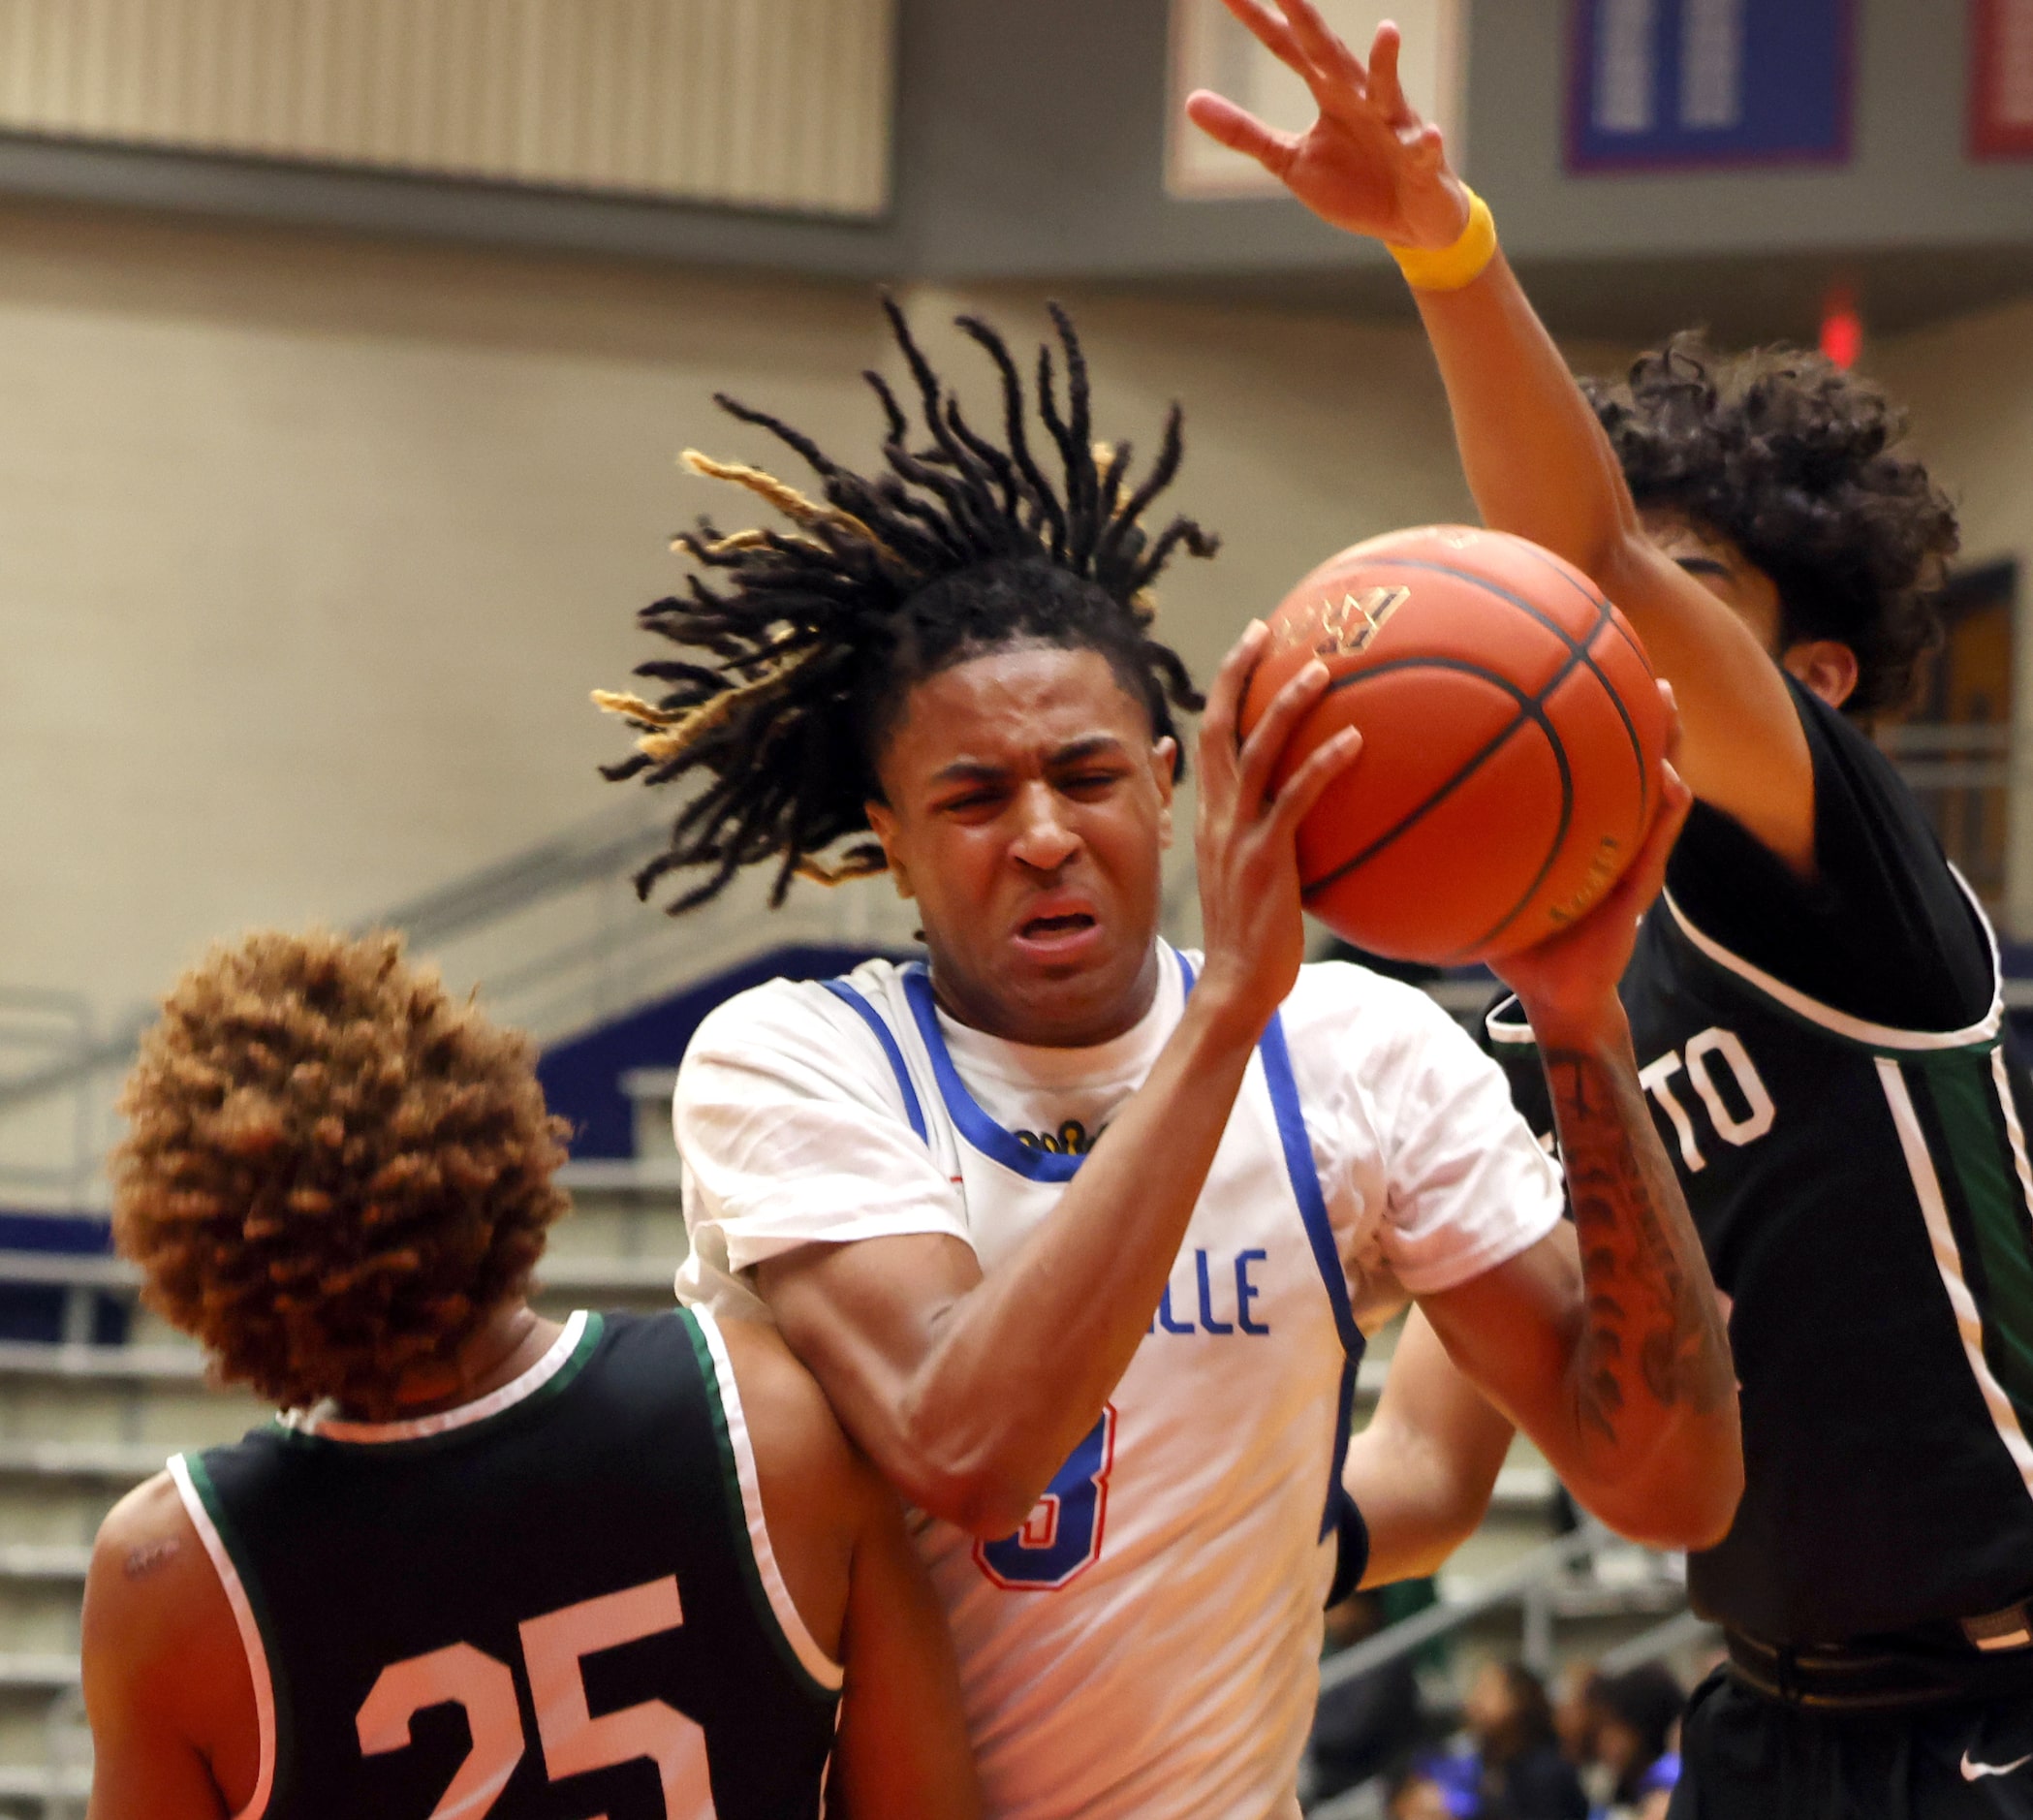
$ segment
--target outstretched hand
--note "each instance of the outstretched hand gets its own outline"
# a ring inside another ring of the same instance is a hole
[[[1679,722],[1670,684],[1658,683],[1671,717],[1667,755],[1661,767],[1659,801],[1643,844],[1611,891],[1579,921],[1531,947],[1490,963],[1494,973],[1517,994],[1542,1048],[1570,1032],[1597,1028],[1605,1013],[1616,1004],[1617,987],[1634,952],[1640,922],[1663,889],[1669,858],[1691,807],[1694,795],[1673,765],[1679,741]]]
[[[1317,120],[1302,134],[1277,132],[1226,97],[1197,89],[1186,103],[1193,123],[1222,144],[1255,159],[1286,185],[1298,199],[1331,225],[1395,245],[1433,248],[1447,246],[1458,237],[1468,220],[1468,198],[1448,165],[1440,130],[1409,107],[1397,77],[1402,35],[1389,20],[1378,27],[1366,65],[1329,29],[1311,0],[1223,0],[1229,11],[1276,57],[1305,81],[1320,110]]]
[[[1305,946],[1297,848],[1298,826],[1327,788],[1359,755],[1362,736],[1345,727],[1320,743],[1279,787],[1272,784],[1290,738],[1329,687],[1326,665],[1310,662],[1286,681],[1245,739],[1238,737],[1239,709],[1251,675],[1270,637],[1263,621],[1253,621],[1225,659],[1209,690],[1200,735],[1197,856],[1205,959],[1195,999],[1232,1011],[1253,1045],[1297,980]]]

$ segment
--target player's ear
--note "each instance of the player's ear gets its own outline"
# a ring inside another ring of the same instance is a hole
[[[872,799],[864,801],[864,809],[870,829],[884,849],[889,870],[900,897],[911,898],[915,895],[907,865],[899,851],[897,839],[897,824],[893,810],[884,802]]]
[[[1173,843],[1173,808],[1179,751],[1177,741],[1168,735],[1153,743],[1150,754],[1152,778],[1160,800],[1159,833],[1161,848],[1169,849]]]
[[[1840,708],[1854,691],[1860,675],[1860,664],[1851,646],[1836,640],[1803,640],[1787,646],[1781,661],[1787,672],[1831,707]]]

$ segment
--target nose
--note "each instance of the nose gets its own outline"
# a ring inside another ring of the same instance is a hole
[[[1042,781],[1033,781],[1020,792],[1016,804],[1017,827],[1011,848],[1012,857],[1027,868],[1048,873],[1059,870],[1079,850],[1079,838],[1063,818],[1064,803],[1057,794]]]

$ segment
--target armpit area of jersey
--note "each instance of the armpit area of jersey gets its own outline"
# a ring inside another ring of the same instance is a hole
[[[1669,866],[1669,888],[1691,921],[1725,947],[1799,991],[1853,1017],[1902,1029],[1957,1029],[1983,1017],[1994,986],[1990,946],[1916,800],[1886,758],[1862,732],[1790,677],[1788,681],[1811,753],[1815,778],[1817,877],[1804,881],[1729,815],[1698,800]]]

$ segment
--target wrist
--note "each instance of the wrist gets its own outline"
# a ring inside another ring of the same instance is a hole
[[[1213,1061],[1225,1051],[1238,1051],[1247,1055],[1260,1040],[1274,1009],[1262,1006],[1260,993],[1249,989],[1249,982],[1230,982],[1214,967],[1204,968],[1187,999],[1178,1032],[1203,1052],[1203,1060]]]
[[[1387,248],[1398,265],[1408,284],[1417,290],[1443,291],[1461,289],[1482,275],[1495,257],[1498,245],[1491,210],[1477,193],[1455,180],[1467,206],[1467,218],[1455,238],[1448,245],[1428,248],[1387,243]]]
[[[1557,1052],[1622,1056],[1633,1051],[1629,1020],[1620,1000],[1613,993],[1592,1005],[1572,1006],[1520,996],[1520,1002],[1542,1055]]]

